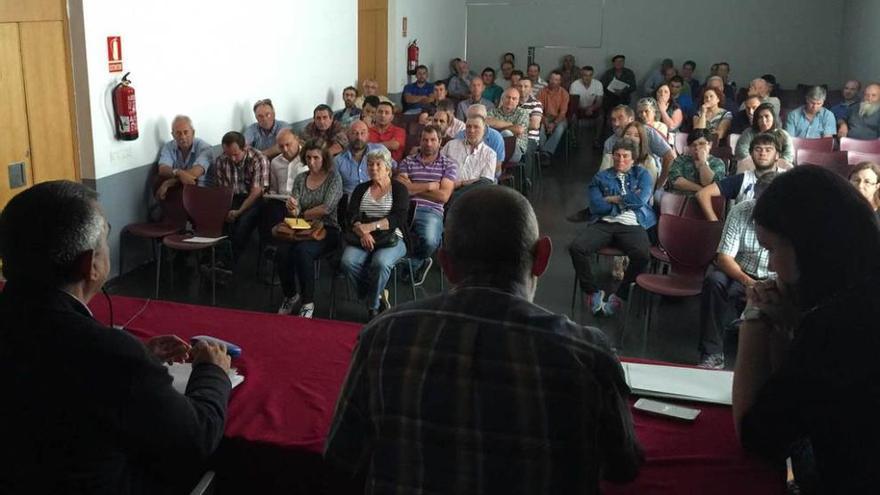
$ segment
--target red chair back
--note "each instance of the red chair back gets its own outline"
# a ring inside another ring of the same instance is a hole
[[[856,151],[866,153],[880,153],[880,139],[866,140],[861,140],[844,137],[840,139],[840,150],[845,151]]]
[[[848,164],[852,165],[856,165],[863,162],[872,162],[880,164],[880,153],[867,153],[856,151],[848,151]]]
[[[690,219],[703,221],[707,220],[701,207],[694,197],[687,197],[679,216]],[[713,209],[716,216],[720,219],[724,219],[726,215],[726,199],[722,196],[714,196],[711,200]]]
[[[662,195],[660,201],[660,213],[680,216],[682,212],[687,199],[686,195],[671,192],[667,192]]]
[[[579,106],[579,102],[580,96],[575,94],[571,94],[569,98],[569,103],[566,115],[567,120],[571,121],[577,118],[577,113]]]
[[[791,137],[792,143],[795,150],[811,150],[825,152],[829,152],[833,151],[834,141],[833,135],[828,137],[818,138],[803,138]]]
[[[709,263],[714,259],[720,239],[723,227],[723,222],[711,222],[689,218],[663,214],[659,217],[658,234],[660,244],[669,256],[672,268],[672,273],[678,275],[702,277]]]
[[[173,187],[168,189],[164,200],[161,201],[161,212],[162,214],[161,223],[183,230],[186,226],[188,216],[183,204],[183,187]]]
[[[188,215],[192,219],[195,235],[205,237],[218,237],[223,235],[223,229],[227,214],[230,209],[233,194],[231,188],[215,187],[202,187],[185,185],[183,189],[183,205]]]
[[[511,162],[511,159],[515,151],[516,141],[516,136],[504,136],[503,138],[505,154],[505,163]]]
[[[826,152],[811,150],[799,149],[796,153],[796,163],[799,165],[812,165],[827,166],[847,163],[847,151],[836,151]]]

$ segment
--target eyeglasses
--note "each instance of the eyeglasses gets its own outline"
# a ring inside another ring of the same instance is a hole
[[[873,181],[869,179],[852,178],[850,181],[853,185],[858,186],[862,185],[862,184],[870,186],[875,186],[879,183],[877,181]]]

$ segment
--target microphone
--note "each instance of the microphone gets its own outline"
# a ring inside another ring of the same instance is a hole
[[[109,311],[110,326],[115,328],[114,321],[114,317],[112,301],[105,287],[102,285],[101,290],[106,300],[108,305]]]

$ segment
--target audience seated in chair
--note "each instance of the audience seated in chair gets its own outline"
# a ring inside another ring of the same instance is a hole
[[[628,105],[630,102],[631,95],[637,88],[636,77],[632,70],[625,67],[625,55],[617,55],[612,58],[612,67],[603,73],[600,80],[605,90],[604,104],[606,109],[612,109],[619,105]],[[609,86],[614,79],[627,85],[620,89],[610,89]]]
[[[232,131],[225,134],[222,139],[223,152],[212,165],[215,186],[232,188],[233,198],[227,217],[227,231],[232,243],[232,269],[245,250],[253,231],[258,226],[260,217],[260,200],[265,190],[269,187],[270,165],[265,155],[255,148],[246,145],[244,136],[240,133]],[[222,267],[224,263],[217,263]],[[272,145],[277,148],[277,144]]]
[[[819,138],[833,136],[837,133],[836,120],[833,113],[823,106],[828,92],[820,86],[814,86],[807,93],[805,97],[805,104],[789,113],[786,118],[785,130],[790,136],[800,138]]]
[[[634,121],[626,125],[623,132],[622,138],[632,140],[638,147],[638,152],[633,157],[634,164],[639,165],[648,171],[652,179],[652,183],[656,184],[659,171],[656,159],[650,151],[648,134],[650,131],[642,123]],[[613,160],[611,154],[603,154],[600,170],[605,170],[613,166]]]
[[[647,126],[653,127],[661,136],[669,142],[669,129],[666,125],[660,118],[660,111],[657,101],[651,97],[646,97],[641,99],[637,102],[636,109],[636,119],[641,123]]]
[[[638,154],[638,146],[633,141],[624,138],[616,142],[612,149],[613,167],[597,173],[589,184],[590,222],[568,247],[580,288],[585,294],[587,305],[594,315],[602,314],[609,316],[618,312],[629,295],[629,290],[637,275],[644,271],[650,259],[650,242],[646,230],[656,225],[656,216],[650,204],[653,193],[653,185],[649,171],[634,162],[632,158]],[[600,248],[611,246],[621,249],[630,260],[622,281],[613,295],[603,302],[604,291],[599,289],[590,266],[590,259]]]
[[[856,187],[866,200],[868,201],[879,220],[880,220],[880,197],[878,197],[878,191],[880,191],[880,164],[872,162],[861,162],[853,169],[848,178],[855,188]]]
[[[451,64],[453,75],[449,78],[447,87],[449,95],[457,100],[467,99],[470,94],[470,84],[474,76],[470,71],[467,61],[455,58]]]
[[[520,93],[519,106],[529,113],[528,137],[536,148],[541,139],[541,127],[543,119],[543,113],[544,111],[542,103],[532,95],[532,81],[526,77],[522,77],[516,81],[515,86]]]
[[[532,303],[538,278],[547,267],[551,249],[550,238],[540,237],[537,220],[528,200],[511,188],[487,187],[467,192],[451,209],[440,259],[454,290],[386,312],[362,331],[331,422],[324,458],[351,478],[394,492],[472,493],[478,485],[485,493],[516,493],[540,486],[553,493],[598,493],[600,480],[625,481],[635,478],[642,460],[628,405],[628,390],[623,371],[602,331],[577,325],[562,315],[555,315]]]
[[[358,299],[366,301],[370,318],[390,308],[386,287],[393,266],[407,254],[409,194],[405,185],[392,179],[393,163],[388,149],[380,147],[368,151],[365,157],[369,179],[356,187],[351,194],[343,234],[344,247],[340,268],[356,292]]]
[[[195,185],[204,181],[204,176],[210,165],[211,155],[211,146],[202,139],[195,137],[195,132],[191,120],[188,116],[178,115],[172,120],[171,131],[173,139],[164,144],[159,153],[157,174],[160,182],[156,192],[156,197],[160,200],[164,199],[168,190],[179,185]]]
[[[281,281],[283,299],[278,314],[291,314],[299,304],[299,316],[309,318],[313,316],[315,305],[315,284],[314,261],[324,254],[337,248],[339,240],[339,228],[337,211],[338,203],[342,195],[342,181],[327,147],[316,141],[306,142],[302,151],[308,170],[295,178],[292,188],[291,195],[286,204],[289,216],[302,218],[310,223],[321,222],[327,234],[323,239],[296,240],[278,250],[278,270]]]
[[[416,80],[406,85],[403,90],[403,108],[405,113],[419,113],[421,110],[430,108],[436,103],[434,91],[435,85],[428,83],[428,68],[423,65],[418,65],[415,71]]]
[[[705,89],[702,96],[701,105],[694,116],[692,126],[693,130],[704,129],[711,134],[711,141],[714,143],[719,143],[727,136],[732,118],[731,112],[722,107],[723,99],[723,93],[718,88],[710,87]]]
[[[362,110],[354,104],[357,97],[357,90],[353,86],[349,86],[344,89],[342,95],[344,108],[338,111],[334,115],[334,120],[347,127],[354,121],[358,120]]]
[[[667,191],[681,194],[692,195],[704,187],[712,183],[716,183],[726,176],[726,165],[722,160],[710,154],[712,144],[710,132],[698,129],[688,134],[687,141],[689,153],[677,157],[670,166],[666,187]]]
[[[348,196],[360,184],[369,180],[367,156],[370,152],[387,149],[384,145],[377,143],[369,143],[369,130],[365,123],[356,120],[348,129],[348,148],[334,158],[335,162],[335,168],[342,180],[343,194]],[[396,162],[392,161],[392,168],[396,167]]]
[[[567,90],[561,86],[562,74],[555,70],[550,73],[546,86],[538,92],[538,99],[542,104],[544,115],[543,121],[546,140],[541,148],[542,152],[550,155],[554,154],[568,127],[567,115],[570,97]]]
[[[725,330],[744,309],[746,300],[746,289],[754,285],[756,281],[767,280],[771,275],[768,265],[769,253],[758,241],[752,213],[756,199],[747,199],[734,206],[727,215],[714,265],[710,266],[705,278],[701,295],[699,350],[701,354],[699,366],[704,368],[717,369],[724,369],[724,338]],[[760,176],[754,184],[754,196],[758,197],[761,193],[777,175],[775,171],[768,171]]]
[[[95,493],[186,493],[201,473],[204,464],[221,443],[231,388],[229,377],[230,359],[224,346],[201,341],[193,347],[174,335],[158,336],[143,343],[125,329],[108,327],[96,321],[87,305],[101,289],[111,272],[108,236],[110,228],[94,190],[70,181],[42,182],[13,196],[0,215],[0,250],[6,282],[0,297],[0,315],[2,319],[0,372],[9,379],[4,387],[4,406],[0,408],[0,433],[4,442],[0,455],[0,486],[5,494]],[[184,395],[176,391],[163,362],[182,361],[190,356],[193,369]]]
[[[771,84],[763,78],[755,78],[750,83],[748,90],[748,96],[756,96],[760,98],[762,104],[769,103],[773,108],[776,115],[779,116],[781,109],[781,101],[776,97],[770,95],[772,88]],[[738,108],[743,109],[742,105]]]
[[[362,81],[361,88],[361,95],[356,98],[355,104],[358,108],[362,108],[367,97],[371,96],[375,96],[381,101],[392,102],[387,96],[379,94],[379,86],[377,81],[367,78]]]
[[[469,96],[459,102],[456,108],[455,117],[463,121],[467,119],[467,110],[471,105],[480,104],[484,106],[489,110],[493,109],[495,106],[493,102],[483,97],[483,94],[485,86],[483,80],[475,76],[470,82],[469,86],[470,90]]]
[[[497,163],[495,168],[500,169],[502,163],[506,161],[506,156],[503,137],[500,132],[490,127],[487,127],[483,140],[495,152]],[[484,120],[488,118],[488,113],[486,107],[481,104],[470,105],[467,111],[467,119],[475,116],[483,118]],[[466,130],[463,129],[455,135],[455,139],[461,139],[466,137]]]
[[[528,138],[529,115],[527,111],[519,105],[520,93],[516,88],[508,88],[503,92],[499,106],[488,111],[488,117],[487,122],[491,128],[501,132],[502,136],[509,135],[516,137],[516,146],[512,157],[507,160],[518,163],[527,150]]]
[[[419,153],[406,158],[398,164],[398,173],[396,178],[406,186],[410,195],[413,212],[411,228],[412,249],[410,255],[415,278],[413,282],[418,285],[422,284],[432,264],[431,257],[440,244],[443,228],[444,207],[452,194],[458,176],[457,163],[440,154],[441,131],[436,126],[428,125],[421,130]]]
[[[674,76],[666,85],[668,86],[672,101],[681,109],[682,115],[682,121],[677,128],[690,128],[689,120],[695,112],[695,97],[693,93],[684,93],[685,84],[680,76]],[[655,98],[660,102],[660,94],[655,92]],[[662,86],[657,88],[659,92]],[[668,122],[664,121],[669,126]]]
[[[531,63],[527,65],[526,77],[532,82],[532,96],[539,99],[539,94],[547,85],[547,81],[543,80],[540,75],[541,69],[539,64],[535,63]]]
[[[674,143],[674,133],[678,132],[684,120],[684,113],[681,103],[672,94],[671,85],[678,83],[679,92],[681,88],[680,82],[674,80],[669,83],[664,83],[657,87],[655,91],[655,100],[657,107],[657,118],[667,127],[667,141]]]
[[[575,58],[572,54],[567,54],[562,57],[560,66],[556,69],[562,76],[561,86],[567,90],[568,90],[573,82],[579,79],[580,75],[580,70],[576,64]]]
[[[645,127],[647,139],[647,144],[644,144],[652,155],[660,158],[662,162],[660,165],[660,176],[654,185],[659,188],[665,183],[669,168],[675,158],[675,151],[661,135],[652,127]],[[627,125],[635,121],[634,111],[629,107],[624,105],[620,105],[611,110],[609,121],[613,131],[612,135],[607,138],[604,144],[604,154],[611,155],[614,146],[622,137]]]
[[[699,94],[700,84],[698,80],[695,76],[696,64],[693,60],[687,60],[682,65],[679,76],[681,77],[683,87],[682,90],[682,94],[688,95],[692,98],[696,98]]]
[[[604,127],[604,115],[602,111],[604,95],[604,88],[602,84],[598,79],[594,78],[594,67],[587,65],[580,68],[579,77],[569,85],[569,94],[578,96],[578,119],[589,119],[595,121],[597,139],[602,136]]]
[[[494,69],[490,67],[485,67],[481,74],[481,78],[484,84],[484,90],[482,96],[497,106],[500,102],[501,95],[504,89],[495,82],[496,78],[496,73]]]
[[[668,82],[667,71],[671,72],[670,78],[676,74],[675,64],[672,59],[666,58],[662,60],[661,65],[657,70],[651,72],[645,80],[642,93],[646,95],[650,95],[654,93],[657,88],[662,84]]]
[[[738,204],[746,200],[754,198],[755,192],[755,185],[762,176],[769,173],[780,173],[790,169],[791,165],[779,158],[779,143],[773,134],[765,133],[756,135],[751,141],[749,151],[752,168],[712,183],[699,190],[695,195],[695,199],[699,204],[707,220],[712,221],[719,221],[712,205],[712,197],[722,196],[727,200]]]
[[[748,96],[743,102],[743,108],[734,113],[729,132],[732,134],[741,134],[747,129],[752,126],[753,118],[755,110],[762,104],[761,100],[757,95]]]
[[[291,130],[285,128],[280,131],[277,138],[277,144],[282,152],[270,162],[269,187],[262,206],[260,234],[262,240],[267,240],[273,226],[284,219],[286,211],[286,201],[290,196],[294,180],[300,174],[309,169],[303,162],[300,154],[301,146],[299,139]]]
[[[487,130],[487,124],[483,117],[476,115],[469,118],[466,123],[465,137],[451,140],[439,152],[457,164],[457,177],[454,183],[454,191],[451,200],[474,187],[496,183],[495,178],[502,173],[495,152],[484,141],[484,136]]]
[[[500,65],[500,69],[502,77],[502,81],[510,85],[511,83],[511,77],[512,73],[515,69],[514,63],[509,61],[503,61]]]
[[[359,119],[369,127],[375,124],[375,117],[378,110],[378,107],[381,101],[377,96],[368,96],[363,100],[362,112]]]
[[[269,159],[273,158],[281,152],[276,143],[277,134],[283,128],[289,128],[290,126],[287,122],[276,119],[274,107],[270,99],[263,99],[256,102],[253,107],[253,111],[257,122],[253,123],[246,127],[244,133],[244,137],[246,146],[253,148],[263,153]]]
[[[845,120],[851,108],[858,105],[860,101],[861,83],[857,80],[848,80],[843,84],[842,93],[843,100],[830,108],[837,121]]]
[[[845,119],[838,119],[838,137],[846,137],[867,140],[880,139],[880,83],[873,82],[866,85],[861,103],[851,106]]]
[[[789,133],[780,128],[777,114],[775,114],[771,105],[763,102],[755,111],[752,120],[752,125],[741,133],[733,154],[738,161],[738,171],[746,169],[752,165],[748,161],[751,140],[758,134],[767,133],[774,135],[779,145],[781,159],[790,163],[794,161],[795,150]]]
[[[398,162],[403,158],[405,152],[406,142],[406,130],[393,124],[394,107],[391,103],[385,102],[380,102],[373,125],[369,129],[369,134],[368,138],[370,143],[380,144],[390,151],[394,160]]]
[[[322,104],[316,107],[313,112],[313,121],[308,124],[303,131],[303,136],[306,141],[322,141],[332,156],[339,154],[348,145],[347,140],[346,129],[338,122],[334,120],[332,110],[328,105]]]

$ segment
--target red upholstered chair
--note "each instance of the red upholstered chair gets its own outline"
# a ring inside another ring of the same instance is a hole
[[[856,165],[862,162],[872,162],[880,164],[880,153],[868,153],[856,151],[848,151],[848,157],[847,155],[848,164],[852,165]]]
[[[185,186],[183,190],[183,206],[193,223],[194,233],[170,235],[163,238],[163,244],[170,249],[191,252],[211,249],[212,297],[212,305],[216,305],[216,297],[215,248],[220,241],[201,243],[188,242],[185,240],[194,237],[218,238],[222,236],[226,217],[231,205],[232,197],[232,188]]]
[[[833,135],[828,137],[818,138],[803,138],[791,137],[793,148],[794,146],[795,151],[800,150],[811,150],[825,152],[829,152],[833,151],[834,143],[834,139]]]
[[[806,149],[799,149],[796,153],[796,163],[799,165],[813,165],[828,166],[847,163],[847,151],[818,151]]]
[[[128,224],[123,229],[120,236],[120,244],[119,271],[120,275],[124,274],[124,267],[126,239],[126,235],[148,239],[151,241],[156,268],[155,298],[158,298],[161,267],[162,244],[160,242],[164,237],[182,232],[186,228],[187,215],[183,205],[182,194],[183,187],[174,187],[167,191],[165,199],[160,202],[162,215],[161,220],[157,222],[149,222]]]
[[[840,151],[856,151],[866,153],[880,153],[880,139],[866,140],[861,140],[844,137],[840,139]]]
[[[691,219],[698,220],[707,220],[699,204],[694,197],[688,197],[681,211],[680,216]],[[715,213],[719,220],[723,221],[726,215],[726,199],[722,196],[716,196],[712,198],[712,206]]]
[[[701,294],[705,271],[715,256],[723,227],[723,222],[711,222],[664,214],[660,218],[658,228],[659,240],[666,250],[670,259],[671,269],[670,274],[642,274],[637,277],[634,285],[642,289],[648,299],[644,305],[644,322],[642,339],[643,353],[646,347],[653,303],[652,294],[671,297],[689,297]],[[634,292],[631,290],[630,301],[634,302]],[[625,343],[621,335],[621,344]]]

